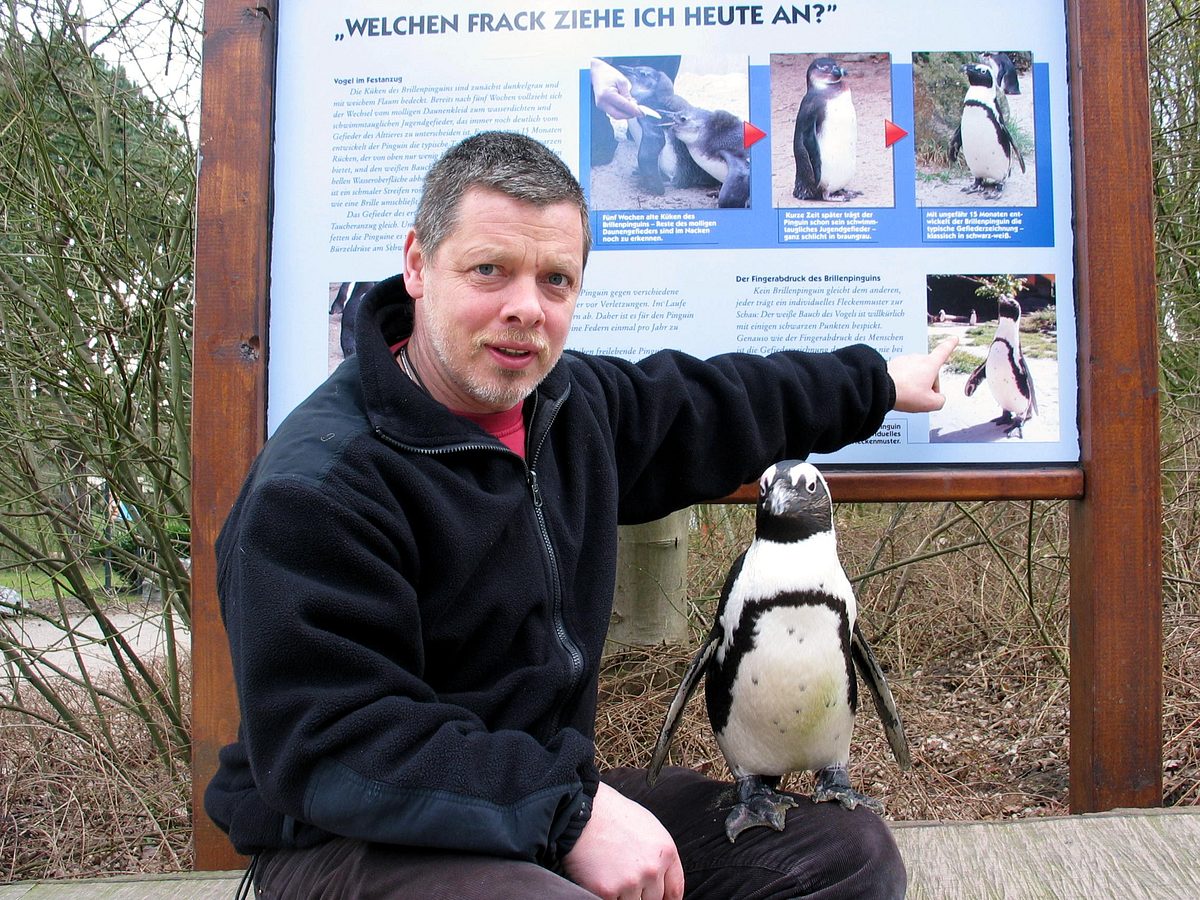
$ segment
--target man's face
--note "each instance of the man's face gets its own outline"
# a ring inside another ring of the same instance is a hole
[[[474,188],[462,196],[457,225],[429,258],[410,232],[405,251],[405,286],[416,301],[414,329],[408,352],[431,395],[449,408],[472,413],[500,412],[524,400],[561,357],[583,277],[583,230],[579,209],[567,202],[540,208],[491,190]]]

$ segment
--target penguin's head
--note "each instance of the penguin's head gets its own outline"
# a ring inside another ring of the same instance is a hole
[[[835,60],[829,57],[821,57],[814,60],[807,69],[806,77],[808,88],[820,90],[839,83],[847,73]]]
[[[756,525],[756,538],[781,542],[792,542],[832,530],[832,501],[825,479],[815,466],[798,460],[786,460],[768,467],[760,478]]]
[[[654,106],[655,101],[662,102],[673,96],[673,82],[667,74],[650,66],[634,66],[618,65],[617,69],[630,80],[632,97],[640,103]]]
[[[1020,317],[1021,311],[1019,304],[1014,297],[1001,297],[998,301],[998,317],[1005,318],[1018,322]]]
[[[992,88],[994,85],[992,71],[988,66],[977,63],[971,63],[962,66],[962,70],[967,76],[970,86]]]

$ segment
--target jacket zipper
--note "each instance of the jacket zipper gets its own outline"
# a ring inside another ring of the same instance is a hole
[[[584,661],[582,652],[567,631],[563,605],[562,584],[556,556],[545,516],[536,467],[543,447],[562,404],[567,399],[565,395],[548,409],[546,422],[536,446],[530,448],[529,459],[527,467],[529,485],[536,519],[543,542],[543,546],[551,573],[552,585],[552,619],[557,639],[568,656],[570,669],[567,689],[555,715],[550,732],[551,737],[560,729],[562,711],[568,699],[574,696],[578,689],[583,675]],[[535,393],[533,413],[530,418],[531,425],[536,422],[540,397]]]
[[[561,405],[566,396],[550,407],[547,421],[536,446],[532,448],[526,466],[527,480],[539,533],[551,577],[552,595],[552,622],[555,634],[569,661],[569,679],[564,698],[556,713],[549,734],[553,735],[560,729],[562,709],[568,698],[574,696],[582,679],[584,664],[582,652],[566,630],[561,579],[556,555],[543,509],[543,502],[536,470],[537,460]],[[466,451],[513,452],[505,448],[490,444],[468,442],[435,448],[415,447],[401,442],[388,435],[381,426],[375,426],[374,432],[379,439],[400,450],[430,456]],[[529,420],[531,425],[535,424],[539,397],[534,394],[535,409]]]

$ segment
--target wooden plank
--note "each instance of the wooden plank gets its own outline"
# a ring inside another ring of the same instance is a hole
[[[1068,5],[1079,309],[1080,402],[1086,495],[1072,504],[1070,532],[1071,582],[1070,796],[1073,813],[1162,803],[1162,738],[1161,505],[1159,444],[1158,355],[1146,8],[1141,0],[1081,0]]]
[[[248,469],[265,438],[268,263],[272,113],[271,83],[275,48],[275,0],[255,0],[254,6],[222,0],[207,0],[204,15],[205,27],[196,262],[192,486],[193,816],[196,868],[229,870],[242,864],[226,839],[203,812],[202,794],[216,768],[218,750],[236,736],[238,709],[227,646],[216,597],[214,541]]]
[[[909,900],[984,900],[990,898],[1051,898],[1089,900],[1120,897],[1124,900],[1194,900],[1200,896],[1200,868],[1197,864],[1196,847],[1200,845],[1200,808],[1127,812],[1123,813],[985,823],[897,823],[893,830],[910,874]]]
[[[889,469],[883,470],[840,468],[823,469],[836,502],[876,502],[1067,499],[1083,497],[1084,491],[1083,470],[1075,466],[1020,469],[925,467],[902,470]],[[753,503],[757,501],[757,484],[748,484],[721,501]]]
[[[1054,818],[964,823],[899,822],[891,824],[909,872],[908,900],[978,900],[984,898],[1054,897],[1066,900],[1120,897],[1125,900],[1192,900],[1200,896],[1200,868],[1196,864],[1196,847],[1200,845],[1200,807],[1165,810],[1125,810],[1115,813]],[[232,897],[242,875],[239,870],[188,875],[130,876],[116,879],[28,883],[0,886],[0,900],[104,900],[159,897],[188,900]]]
[[[180,873],[149,876],[125,876],[101,879],[29,882],[0,887],[0,900],[147,900],[160,897],[172,900],[226,900],[234,895],[242,876],[241,870],[220,872]]]

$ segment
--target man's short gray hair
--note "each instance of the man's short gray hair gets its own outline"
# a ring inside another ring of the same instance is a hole
[[[430,257],[456,226],[462,197],[472,188],[478,187],[496,191],[515,199],[542,207],[564,202],[571,203],[579,209],[583,228],[583,261],[585,265],[591,244],[591,233],[586,199],[577,180],[559,157],[541,143],[525,135],[509,132],[489,131],[474,135],[449,148],[434,164],[425,177],[422,196],[416,212],[414,230],[425,254]]]

